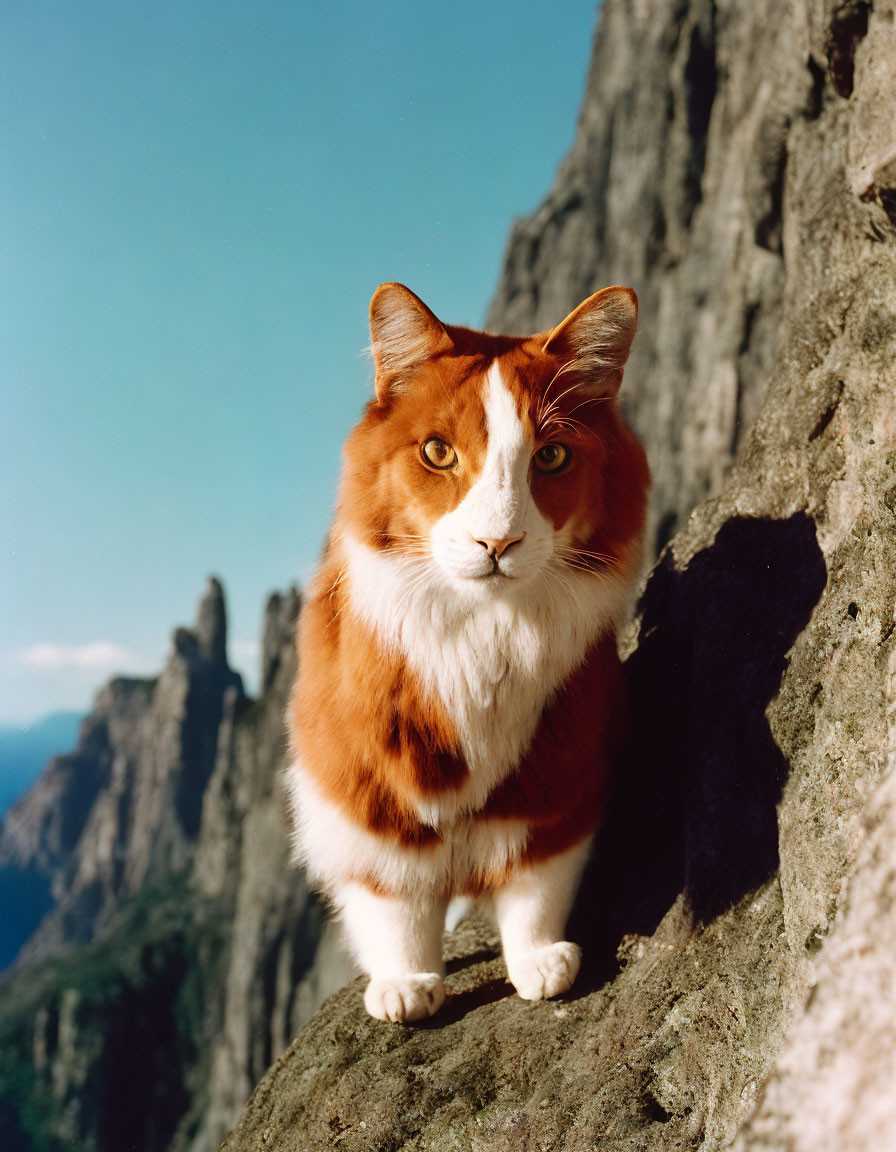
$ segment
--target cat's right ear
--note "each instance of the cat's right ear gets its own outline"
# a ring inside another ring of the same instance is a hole
[[[415,294],[399,283],[387,282],[379,286],[374,293],[370,305],[370,324],[371,344],[376,370],[376,390],[378,401],[383,402],[406,388],[409,380],[416,368],[426,360],[438,354],[450,351],[453,343],[445,328],[432,312]]]

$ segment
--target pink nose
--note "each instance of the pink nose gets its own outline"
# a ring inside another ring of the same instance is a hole
[[[476,542],[485,548],[489,556],[493,559],[497,560],[513,545],[524,540],[525,532],[518,536],[498,539],[494,538],[477,538]]]

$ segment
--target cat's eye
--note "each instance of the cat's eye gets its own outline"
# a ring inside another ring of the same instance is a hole
[[[560,444],[550,443],[537,450],[532,458],[537,470],[543,473],[554,473],[563,468],[568,461],[570,454],[568,449]]]
[[[421,454],[427,464],[437,469],[449,469],[457,463],[457,455],[454,449],[445,441],[437,437],[431,437],[424,442],[421,448]]]

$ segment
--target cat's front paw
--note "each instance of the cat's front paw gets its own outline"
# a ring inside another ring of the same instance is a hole
[[[559,995],[571,987],[579,971],[581,960],[581,950],[578,945],[565,941],[560,941],[523,954],[507,958],[508,976],[521,998],[534,1001]]]
[[[365,1007],[372,1016],[385,1021],[396,1022],[412,1021],[425,1018],[435,1013],[445,1000],[445,988],[441,977],[436,973],[414,973],[395,977],[383,977],[371,979],[364,994]]]

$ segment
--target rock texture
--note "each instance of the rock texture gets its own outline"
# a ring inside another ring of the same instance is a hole
[[[219,1027],[210,1040],[208,1092],[202,1129],[191,1145],[192,1152],[213,1151],[272,1060],[278,1056],[325,996],[345,983],[355,972],[329,931],[317,956],[326,921],[323,908],[309,890],[303,874],[291,863],[288,818],[279,780],[286,753],[284,715],[296,668],[292,635],[301,600],[295,589],[283,596],[274,594],[267,604],[262,647],[262,690],[259,702],[241,716],[207,791],[195,873],[200,888],[211,895],[232,891],[235,930],[231,940]]]
[[[896,121],[893,4],[792,0],[784,4],[605,0],[577,143],[543,209],[515,229],[492,320],[499,327],[545,327],[593,288],[615,281],[635,284],[645,306],[645,333],[626,380],[632,414],[648,438],[659,481],[656,516],[681,520],[697,496],[712,491],[659,558],[625,647],[634,713],[632,744],[613,810],[576,909],[574,930],[589,958],[576,989],[561,1002],[526,1004],[513,995],[487,930],[472,924],[451,939],[450,1000],[434,1020],[412,1028],[367,1019],[357,982],[329,1000],[260,1084],[225,1149],[441,1151],[739,1149],[880,1152],[896,1147],[896,1052],[892,1040],[896,739],[896,243],[887,141]]]
[[[839,916],[817,960],[813,986],[804,1012],[786,1042],[756,1112],[736,1143],[736,1150],[788,1150],[798,1152],[829,1148],[886,1150],[894,1147],[893,1085],[896,1081],[896,1031],[893,1026],[893,1006],[896,994],[892,943],[896,938],[896,772],[891,772],[867,803],[858,833],[855,863],[845,883]]]

